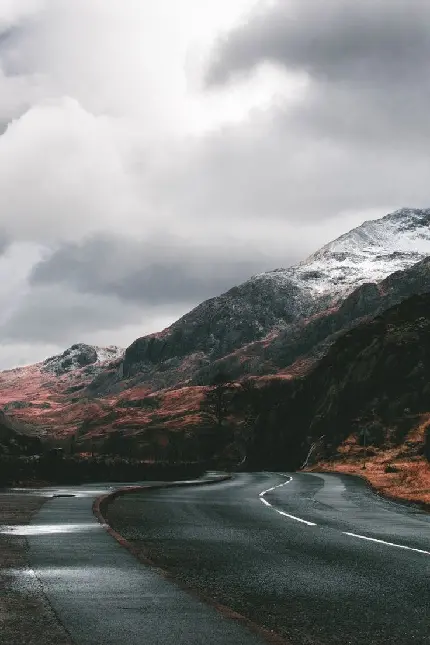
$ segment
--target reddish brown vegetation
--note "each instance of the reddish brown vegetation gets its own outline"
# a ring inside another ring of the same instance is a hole
[[[81,437],[102,436],[114,430],[122,430],[126,432],[144,432],[146,428],[156,425],[160,430],[179,431],[201,424],[200,404],[207,388],[203,387],[185,387],[175,390],[165,390],[153,394],[149,387],[139,385],[125,390],[117,394],[91,399],[84,397],[81,392],[71,393],[69,388],[87,384],[80,370],[61,376],[55,376],[42,372],[39,365],[34,365],[0,373],[0,408],[6,406],[9,416],[30,424],[36,432],[48,432],[50,437],[58,439],[71,436],[78,432]]]
[[[401,445],[385,449],[371,448],[371,455],[365,454],[365,448],[359,446],[354,436],[349,437],[337,450],[344,458],[333,461],[322,461],[306,470],[338,472],[363,476],[376,490],[388,497],[413,502],[420,502],[430,509],[430,464],[426,458],[417,454],[413,447],[424,444],[425,434],[430,425],[430,413],[422,415],[417,425],[410,431]]]

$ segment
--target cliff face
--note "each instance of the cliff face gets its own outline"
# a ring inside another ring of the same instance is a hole
[[[415,296],[406,300],[369,322],[341,336],[310,377],[308,387],[309,397],[316,403],[314,417],[310,424],[313,435],[328,433],[334,445],[345,438],[345,434],[352,430],[367,428],[370,439],[378,444],[402,442],[408,430],[408,418],[427,412],[430,407],[430,293],[420,296]]]
[[[163,369],[179,366],[184,357],[190,357],[191,363],[197,366],[202,362],[207,364],[224,356],[242,345],[261,338],[270,330],[276,327],[284,327],[302,316],[304,312],[313,306],[311,299],[296,286],[289,281],[276,282],[260,276],[232,289],[223,295],[205,302],[175,323],[162,334],[138,339],[126,350],[123,365],[123,373],[125,377],[133,376],[154,366]]]
[[[365,443],[376,451],[386,451],[409,448],[409,456],[430,458],[430,437],[423,421],[430,410],[430,293],[407,299],[370,321],[362,323],[336,340],[327,353],[306,376],[289,384],[284,393],[283,398],[273,410],[260,416],[255,438],[254,459],[267,464],[278,461],[293,451],[296,468],[305,456],[312,441],[324,437],[319,444],[318,456],[320,460],[344,458],[348,454],[354,456],[359,448]],[[422,432],[417,434],[418,426]]]

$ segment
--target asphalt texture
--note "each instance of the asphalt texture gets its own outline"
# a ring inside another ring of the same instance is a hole
[[[120,497],[108,506],[108,522],[126,538],[133,541],[153,562],[167,570],[183,584],[241,613],[261,625],[277,632],[294,645],[430,645],[430,515],[419,509],[389,501],[377,496],[360,479],[347,476],[297,473],[289,474],[256,473],[236,475],[234,479],[215,486],[157,490]]]
[[[28,526],[10,527],[10,533],[27,537],[29,548],[30,574],[38,579],[52,608],[76,645],[258,645],[264,641],[239,621],[229,618],[187,593],[152,569],[141,564],[105,530],[92,514],[92,504],[95,498],[118,487],[117,483],[113,486],[72,487],[43,489],[38,494],[50,497]]]

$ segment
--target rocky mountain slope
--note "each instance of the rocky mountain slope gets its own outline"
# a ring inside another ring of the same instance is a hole
[[[38,451],[41,447],[41,443],[39,438],[31,434],[29,428],[4,414],[0,410],[0,455],[19,454],[32,454]]]
[[[430,256],[408,268],[394,273],[378,283],[366,283],[360,286],[336,306],[293,324],[284,329],[270,333],[265,339],[247,345],[218,361],[215,366],[235,378],[239,378],[247,374],[262,375],[277,373],[295,374],[323,355],[340,334],[352,328],[364,320],[375,316],[412,295],[430,292]],[[194,380],[208,379],[214,366],[198,371]]]
[[[270,383],[259,402],[259,416],[249,458],[258,466],[273,468],[290,461],[290,467],[299,467],[313,442],[317,442],[314,457],[318,466],[346,472],[358,472],[366,456],[370,479],[385,476],[385,484],[392,492],[399,488],[405,497],[430,502],[430,292],[407,299],[370,321],[362,323],[352,330],[339,337],[327,353],[303,378],[284,383],[282,393]]]
[[[86,370],[88,374],[97,372],[95,368],[103,363],[110,362],[122,357],[124,353],[124,349],[114,346],[102,347],[89,345],[81,343],[79,344],[74,344],[60,355],[56,355],[46,359],[42,362],[41,370],[58,376],[89,366],[93,366],[93,370]]]
[[[78,400],[81,407],[83,403],[79,395],[98,373],[117,361],[123,356],[123,350],[115,346],[104,348],[77,343],[59,355],[51,357],[37,364],[0,372],[0,406],[9,416],[20,421],[34,423],[40,434],[50,434],[61,422],[61,416],[65,420],[65,409]],[[58,414],[58,422],[53,420]]]
[[[430,289],[430,210],[403,209],[378,220],[366,223],[327,245],[298,266],[258,275],[220,296],[204,302],[164,331],[138,339],[124,352],[116,347],[103,349],[82,344],[73,346],[60,355],[36,365],[0,373],[0,405],[18,420],[34,422],[40,432],[65,436],[77,433],[81,438],[99,436],[114,430],[142,435],[146,433],[162,444],[168,444],[175,429],[195,431],[201,426],[200,402],[213,375],[222,369],[234,380],[251,374],[261,377],[274,374],[290,379],[304,374],[329,351],[330,346],[345,332],[414,294],[427,293]]]
[[[297,266],[261,274],[217,297],[204,302],[162,332],[139,338],[127,348],[122,361],[116,370],[102,374],[92,385],[92,393],[103,394],[119,390],[124,379],[151,386],[155,389],[191,383],[207,383],[213,374],[214,363],[252,343],[261,342],[265,345],[278,337],[280,342],[274,344],[274,348],[284,345],[291,335],[291,344],[295,342],[299,327],[328,311],[338,308],[344,300],[353,294],[345,306],[360,309],[362,314],[371,313],[375,308],[366,311],[366,302],[377,298],[377,288],[368,285],[380,282],[393,273],[407,269],[430,254],[430,210],[402,209],[377,220],[367,222],[327,245]],[[261,361],[254,360],[247,370],[252,373],[261,369]],[[287,366],[288,362],[284,360],[267,367],[265,371]],[[298,356],[294,351],[290,363]],[[233,363],[242,360],[237,356]]]

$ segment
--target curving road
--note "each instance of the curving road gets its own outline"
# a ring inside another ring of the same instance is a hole
[[[115,529],[134,542],[157,564],[167,569],[184,584],[211,597],[284,636],[291,643],[301,645],[430,645],[430,515],[410,506],[402,505],[379,498],[361,480],[346,476],[302,473],[292,474],[255,473],[238,475],[233,480],[210,487],[168,489],[128,495],[118,499],[109,506],[108,519]]]
[[[33,519],[30,525],[11,527],[0,527],[0,531],[26,537],[29,547],[29,561],[32,568],[24,574],[39,584],[54,611],[76,645],[261,645],[265,642],[259,634],[252,631],[241,621],[222,614],[167,580],[151,568],[140,565],[129,552],[111,537],[93,515],[92,506],[94,499],[122,485],[111,486],[97,485],[41,489],[36,493],[50,498]],[[17,579],[15,583],[25,589],[26,579]]]

